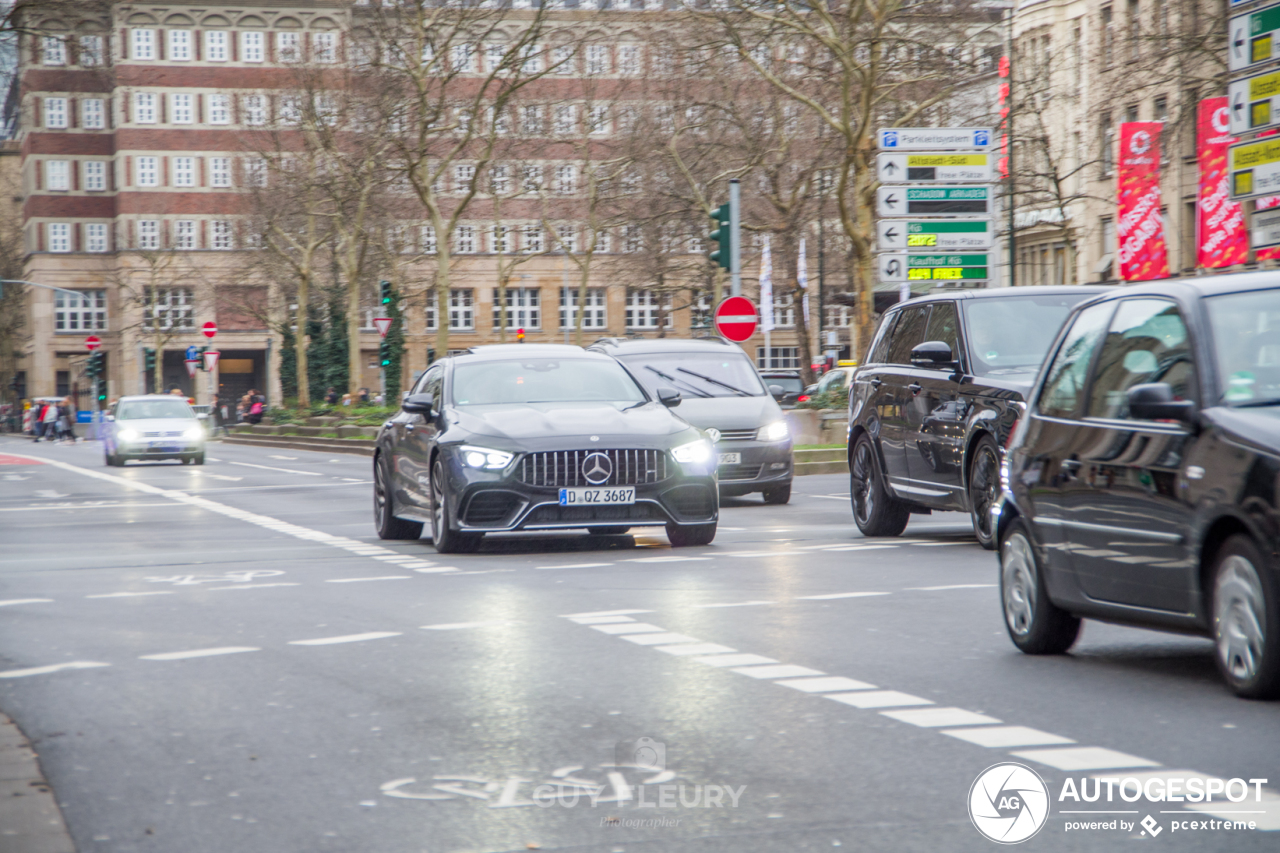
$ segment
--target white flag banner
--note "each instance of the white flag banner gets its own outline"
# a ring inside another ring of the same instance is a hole
[[[764,236],[760,265],[759,281],[760,293],[761,331],[770,332],[775,328],[774,317],[774,305],[771,269],[771,257],[769,236]]]
[[[805,238],[801,238],[799,242],[798,257],[797,282],[800,288],[805,291],[802,298],[802,307],[806,328],[810,326],[809,295],[807,291],[806,252]]]

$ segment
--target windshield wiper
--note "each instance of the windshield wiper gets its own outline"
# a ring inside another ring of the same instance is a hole
[[[736,393],[741,396],[754,396],[749,393],[727,383],[695,372],[679,366],[677,370],[694,376],[713,384],[720,386]]]
[[[1267,406],[1280,405],[1280,398],[1273,398],[1269,399],[1248,401],[1234,404],[1233,408],[1239,408],[1262,407]]]
[[[675,383],[679,383],[700,397],[707,398],[711,396],[691,384],[676,377],[671,376],[650,365],[644,365],[646,369],[671,382]]]

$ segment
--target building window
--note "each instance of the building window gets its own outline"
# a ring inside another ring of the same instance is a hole
[[[252,187],[263,187],[267,186],[268,169],[266,160],[262,158],[251,158],[245,161],[245,185]]]
[[[158,158],[151,156],[135,157],[135,185],[142,187],[154,187],[159,185],[159,175]]]
[[[521,69],[524,74],[536,74],[542,72],[542,53],[543,49],[541,45],[531,44],[526,44],[521,48],[520,55],[522,60]]]
[[[552,63],[555,73],[559,75],[571,75],[575,73],[574,48],[572,45],[562,45],[553,49],[552,54]]]
[[[45,164],[45,189],[52,191],[66,191],[70,189],[70,166],[69,161],[61,160],[47,160]]]
[[[1112,174],[1114,166],[1114,136],[1115,132],[1110,113],[1103,113],[1100,119],[1100,133],[1101,155],[1100,164],[1102,177],[1107,177]]]
[[[430,225],[423,225],[420,229],[421,250],[423,254],[431,255],[437,253],[438,249],[435,228]]]
[[[317,63],[333,63],[337,61],[337,34],[332,32],[313,33],[312,42],[313,60]]]
[[[506,51],[506,46],[502,44],[486,44],[484,54],[484,72],[491,75],[501,67]]]
[[[106,191],[106,161],[82,161],[83,189],[87,191]]]
[[[506,165],[496,165],[491,168],[490,173],[490,190],[493,195],[505,195],[511,191],[511,187],[510,168]]]
[[[210,185],[213,187],[225,188],[231,186],[231,162],[230,158],[224,157],[209,158]]]
[[[1111,65],[1114,58],[1114,46],[1113,15],[1112,8],[1108,6],[1100,10],[1101,24],[1101,37],[1102,57],[1105,65]]]
[[[644,245],[643,233],[640,226],[632,224],[624,226],[622,231],[623,253],[638,253],[643,251]]]
[[[527,254],[533,254],[542,252],[544,248],[544,244],[543,229],[538,225],[524,225],[522,232],[522,243],[523,251]]]
[[[594,253],[599,254],[609,254],[612,250],[612,236],[610,231],[606,230],[595,231],[595,240]]]
[[[449,329],[454,330],[474,330],[474,314],[473,289],[451,289],[449,299]]]
[[[577,170],[576,165],[565,165],[557,166],[555,172],[555,193],[562,195],[570,195],[576,192]]]
[[[583,306],[582,325],[584,329],[603,329],[607,327],[605,288],[587,288]],[[560,304],[560,328],[565,329],[577,329],[578,301],[578,289],[574,287],[565,287],[561,289]]]
[[[71,251],[70,225],[65,223],[48,223],[47,228],[47,248],[48,252],[65,253]]]
[[[510,240],[511,234],[511,229],[506,225],[495,224],[490,227],[490,232],[489,236],[490,244],[490,252],[496,254],[508,254],[511,250]]]
[[[591,75],[600,75],[609,73],[609,58],[607,45],[589,45],[586,50],[586,74]]]
[[[224,125],[229,124],[231,119],[230,106],[230,96],[223,94],[210,94],[206,98],[208,113],[208,123],[212,125]]]
[[[757,367],[761,369],[795,369],[800,367],[799,347],[772,347],[767,350],[763,347],[757,347]]]
[[[555,250],[560,253],[575,254],[578,250],[578,231],[577,226],[569,224],[564,225],[560,225],[556,227],[556,245]]]
[[[507,330],[524,329],[540,329],[540,290],[533,288],[507,288],[506,293],[506,326]],[[493,328],[500,328],[502,311],[501,310],[500,291],[496,289],[493,292]]]
[[[297,125],[302,119],[302,101],[300,95],[292,94],[280,95],[278,106],[278,117],[281,124],[286,125]]]
[[[60,291],[55,292],[55,331],[61,332],[105,331],[107,327],[106,320],[106,290],[82,290],[75,293]]]
[[[195,328],[194,315],[194,291],[189,288],[144,288],[144,296],[143,327],[145,331],[191,330]]]
[[[224,62],[228,60],[228,35],[226,31],[206,30],[204,34],[204,60],[214,62]]]
[[[795,307],[794,294],[774,292],[774,323],[780,328],[790,328],[795,326]]]
[[[194,96],[190,94],[171,94],[170,99],[170,121],[174,124],[192,124],[194,120]]]
[[[470,254],[476,252],[475,229],[471,226],[459,226],[455,229],[454,238],[454,254]]]
[[[264,34],[260,32],[240,32],[240,61],[259,63],[265,60],[265,43]]]
[[[107,238],[107,225],[99,223],[92,223],[84,226],[85,232],[85,244],[84,248],[86,252],[95,253],[103,253],[108,251]]]
[[[243,98],[244,116],[244,124],[251,126],[261,126],[266,124],[267,118],[267,101],[264,95],[248,95]]]
[[[824,324],[827,329],[848,328],[853,316],[850,306],[841,304],[826,304],[824,308],[825,320]]]
[[[475,165],[456,165],[454,172],[454,191],[458,194],[464,194],[468,191],[475,176]]]
[[[140,93],[134,93],[134,123],[139,124],[155,124],[157,120],[157,96],[152,93]]]
[[[295,63],[301,61],[300,34],[296,32],[278,32],[276,36],[276,43],[277,61],[284,63]]]
[[[160,223],[156,220],[140,220],[136,222],[137,232],[137,248],[141,250],[158,250],[160,246]]]
[[[607,105],[593,105],[588,109],[587,116],[588,133],[597,136],[601,136],[608,135],[610,128],[609,109]]]
[[[196,171],[194,157],[176,157],[172,159],[173,169],[173,178],[172,185],[176,187],[193,187],[197,184],[195,179]]]
[[[104,41],[102,36],[94,35],[81,35],[79,39],[79,64],[83,67],[96,67],[104,64]]]
[[[536,105],[521,106],[521,130],[523,134],[531,136],[540,136],[544,133],[543,112],[543,107]]]
[[[474,61],[475,49],[474,45],[465,42],[452,45],[450,59],[453,70],[458,73],[471,73],[474,69]]]
[[[155,56],[155,29],[131,29],[131,58],[135,60],[153,60]]]
[[[59,36],[45,36],[42,40],[42,63],[47,66],[62,66],[67,64],[67,53],[65,40]]]
[[[640,76],[642,69],[642,61],[641,46],[632,44],[625,44],[618,47],[618,68],[619,74],[627,76]]]
[[[234,241],[233,222],[225,220],[215,220],[210,223],[210,236],[211,242],[210,247],[215,250],[229,250],[234,249]]]
[[[86,129],[105,129],[105,100],[92,98],[81,100],[82,118],[82,127]]]
[[[192,57],[192,34],[190,30],[172,29],[167,31],[168,46],[167,59],[171,61],[190,61]]]
[[[177,220],[174,224],[174,248],[181,250],[193,250],[197,248],[197,235],[196,222],[192,220]]]
[[[671,297],[668,293],[664,299],[656,292],[648,290],[629,290],[627,296],[625,319],[627,329],[658,329],[660,324],[660,315],[665,312],[666,316],[664,325],[668,328],[675,326],[671,310]]]
[[[43,102],[44,120],[44,127],[50,129],[64,129],[68,127],[68,98],[45,98]]]
[[[535,193],[540,191],[542,187],[542,167],[539,165],[524,165],[521,170],[521,191],[527,193]]]
[[[554,108],[553,123],[553,133],[560,135],[566,135],[573,134],[576,129],[576,107],[573,105],[561,105]]]

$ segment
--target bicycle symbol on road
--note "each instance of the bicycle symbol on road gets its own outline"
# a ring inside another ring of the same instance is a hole
[[[232,570],[220,575],[201,575],[193,574],[162,577],[148,577],[144,580],[153,583],[167,583],[175,585],[195,585],[217,583],[250,583],[259,578],[273,577],[285,574],[284,570]]]
[[[481,776],[459,775],[437,775],[432,777],[429,791],[409,790],[408,786],[419,784],[416,777],[397,779],[380,785],[381,792],[388,797],[432,801],[453,800],[463,797],[487,801],[490,808],[506,808],[535,806],[548,807],[558,803],[568,806],[576,805],[583,796],[594,806],[600,803],[625,803],[636,799],[635,792],[642,786],[663,784],[676,778],[674,771],[664,770],[633,783],[629,782],[623,771],[632,770],[651,772],[653,768],[621,764],[601,764],[600,769],[604,771],[604,781],[574,775],[585,769],[583,765],[565,766],[554,771],[543,782],[511,774],[502,781]],[[519,796],[521,785],[535,784],[528,799]]]

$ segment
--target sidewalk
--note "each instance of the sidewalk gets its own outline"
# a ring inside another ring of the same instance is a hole
[[[0,712],[0,853],[77,853],[52,792],[41,774],[36,755],[26,738],[8,717]]]

